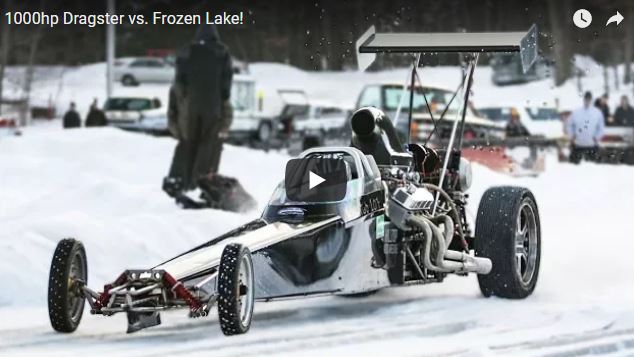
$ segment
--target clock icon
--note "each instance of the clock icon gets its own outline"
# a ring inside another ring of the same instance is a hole
[[[579,9],[574,13],[573,17],[573,21],[575,25],[579,28],[585,28],[589,26],[591,24],[592,20],[592,16],[590,12],[588,10],[584,9]]]

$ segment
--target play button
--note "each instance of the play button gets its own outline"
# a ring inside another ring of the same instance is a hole
[[[311,190],[316,186],[324,182],[326,180],[325,179],[311,171],[309,173],[309,189],[311,189]]]
[[[291,201],[302,202],[336,202],[341,200],[345,197],[347,189],[347,184],[350,179],[350,175],[351,171],[348,163],[339,157],[309,157],[305,158],[292,159],[287,162],[285,176],[285,187],[286,195]]]

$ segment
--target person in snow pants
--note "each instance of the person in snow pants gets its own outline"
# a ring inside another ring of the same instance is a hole
[[[168,109],[169,129],[178,141],[168,176],[164,182],[164,190],[174,197],[180,192],[196,188],[199,179],[208,175],[217,173],[222,149],[221,133],[226,132],[231,122],[230,97],[233,71],[229,52],[226,46],[221,42],[215,25],[202,25],[197,31],[193,43],[181,50],[178,56],[176,66],[176,78],[170,90]]]

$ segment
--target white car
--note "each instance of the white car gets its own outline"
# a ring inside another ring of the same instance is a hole
[[[247,143],[253,140],[263,141],[268,141],[276,128],[275,122],[257,113],[256,103],[255,81],[251,76],[243,74],[235,74],[232,81],[231,96],[231,102],[233,109],[233,119],[229,131],[229,140],[238,144]]]
[[[515,106],[506,106],[502,107],[486,107],[477,109],[478,113],[487,118],[505,125],[513,115],[517,115],[521,123],[528,131],[530,135],[541,136],[548,139],[561,139],[565,137],[564,126],[557,109],[553,107],[537,107]]]
[[[104,112],[108,121],[108,125],[131,130],[153,132],[163,132],[167,133],[167,111],[158,98],[134,97],[111,97],[104,103]]]
[[[120,82],[125,86],[133,86],[142,83],[170,83],[174,79],[175,69],[173,65],[161,58],[149,57],[139,57],[137,58],[127,58],[115,60],[114,74],[115,80]]]
[[[233,78],[231,97],[234,113],[234,117],[228,133],[230,141],[236,144],[246,144],[272,146],[279,144],[292,130],[292,119],[305,113],[307,106],[307,100],[304,92],[296,90],[277,90],[277,97],[282,104],[279,113],[263,113],[256,108],[255,80],[248,75],[236,74]]]
[[[307,113],[297,116],[293,123],[293,136],[290,142],[289,151],[292,155],[296,155],[300,152],[318,146],[345,146],[350,142],[349,117],[352,113],[352,109],[324,102],[310,101]]]
[[[298,117],[294,124],[294,131],[304,131],[309,130],[326,132],[334,130],[340,130],[346,127],[348,117],[351,112],[351,109],[327,103],[311,101],[307,115]]]

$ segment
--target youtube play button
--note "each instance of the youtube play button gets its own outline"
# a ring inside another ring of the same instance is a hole
[[[285,183],[286,195],[290,200],[300,202],[330,202],[342,200],[346,194],[346,187],[350,170],[347,163],[341,158],[306,157],[308,158],[294,159],[289,160],[286,166],[285,179]]]
[[[324,182],[326,180],[325,179],[311,171],[309,173],[309,189],[312,189],[316,186]]]

